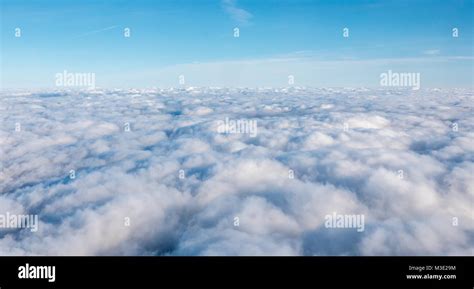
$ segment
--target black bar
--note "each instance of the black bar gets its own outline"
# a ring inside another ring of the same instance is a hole
[[[473,278],[474,272],[473,257],[0,257],[0,289],[19,288],[470,288],[474,286]],[[18,279],[19,267],[27,265],[32,266],[55,266],[55,282],[50,282],[46,279]],[[440,275],[450,277],[454,275],[456,279],[433,280],[435,279],[408,280],[406,275]],[[422,271],[410,270],[409,266],[425,267]],[[427,266],[433,266],[430,271]],[[435,266],[446,266],[441,268]]]

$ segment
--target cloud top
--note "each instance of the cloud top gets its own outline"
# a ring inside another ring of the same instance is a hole
[[[39,220],[38,232],[19,229],[0,229],[0,255],[471,255],[474,245],[472,216],[474,156],[473,140],[472,90],[454,89],[450,90],[318,89],[293,87],[276,89],[219,89],[201,88],[130,90],[91,90],[87,91],[2,93],[0,105],[1,126],[0,214],[38,214]],[[364,231],[359,232],[354,228],[326,228],[325,217],[332,214],[364,215]],[[218,132],[218,122],[229,120],[256,120],[258,134]]]

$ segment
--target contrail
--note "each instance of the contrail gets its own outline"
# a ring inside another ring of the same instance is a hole
[[[105,31],[113,29],[118,27],[118,25],[113,25],[115,26],[112,26],[104,28],[98,30],[90,31],[80,35],[76,36],[71,39],[74,39],[79,38],[87,36],[94,34],[96,34]]]

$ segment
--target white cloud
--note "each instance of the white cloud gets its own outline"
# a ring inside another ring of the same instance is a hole
[[[237,6],[236,0],[222,0],[222,4],[223,8],[232,18],[235,21],[239,24],[246,25],[244,24],[249,24],[250,19],[253,17],[251,13]]]
[[[292,255],[468,255],[474,246],[472,215],[474,156],[473,140],[472,90],[455,89],[451,90],[319,89],[293,87],[276,89],[193,88],[175,89],[70,91],[65,93],[2,93],[0,104],[1,131],[0,212],[38,214],[40,221],[38,232],[0,229],[0,254],[27,255]],[[365,231],[359,232],[349,229],[329,229],[324,227],[325,215],[333,214],[365,214]],[[217,133],[216,122],[226,118],[257,120],[258,132],[256,136]],[[75,170],[76,179],[69,179],[69,170]],[[21,132],[15,132],[15,123],[21,123]],[[234,217],[239,217],[240,226],[234,226]],[[130,123],[130,131],[124,131],[124,123]],[[130,226],[124,226],[125,217],[130,219]],[[453,217],[458,219],[458,225],[453,227]]]
[[[438,49],[429,49],[431,50],[427,50],[423,51],[423,54],[433,56],[438,55],[440,54],[440,50]]]

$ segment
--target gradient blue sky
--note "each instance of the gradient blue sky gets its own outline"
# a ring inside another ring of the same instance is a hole
[[[94,1],[46,0],[39,1],[1,0],[1,48],[2,88],[54,87],[54,74],[66,70],[72,72],[92,72],[96,74],[97,87],[166,87],[178,85],[178,75],[185,75],[186,85],[207,86],[287,86],[287,75],[295,75],[295,85],[318,86],[378,86],[379,75],[389,69],[400,72],[421,72],[423,87],[473,87],[473,1],[451,0],[345,1],[256,0],[144,1],[98,0]],[[15,27],[22,28],[22,38],[14,38]],[[124,27],[131,28],[131,38],[123,38]],[[350,28],[350,38],[342,38],[343,27]],[[233,27],[240,27],[240,38],[233,38]],[[452,27],[459,27],[459,38],[452,38]]]

